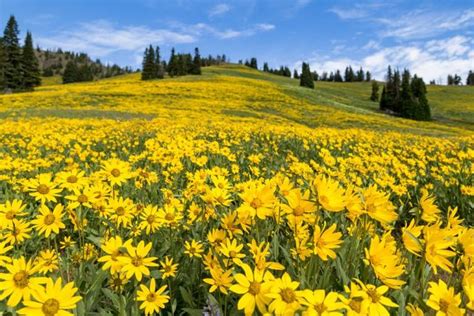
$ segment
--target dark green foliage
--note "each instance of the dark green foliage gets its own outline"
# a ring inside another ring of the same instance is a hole
[[[360,68],[356,75],[356,81],[360,82],[364,81],[365,77],[364,71],[363,70],[361,66]]]
[[[297,70],[295,69],[294,68],[293,77],[295,79],[299,79],[300,77]]]
[[[194,55],[192,68],[190,73],[194,75],[201,75],[201,59],[199,51],[199,50],[196,46],[195,50],[195,54]]]
[[[346,67],[344,75],[344,81],[347,82],[351,82],[355,81],[355,76],[353,70],[351,66],[347,67]]]
[[[4,69],[4,74],[5,88],[13,90],[13,91],[22,90],[23,78],[22,79],[23,68],[21,54],[21,49],[19,43],[19,32],[18,25],[14,16],[10,16],[4,31],[3,42],[4,49],[6,62]]]
[[[5,75],[6,58],[4,49],[3,44],[3,40],[4,39],[0,38],[0,94],[5,88],[5,78],[4,73]]]
[[[178,73],[177,57],[175,53],[175,49],[173,48],[172,47],[170,58],[168,63],[167,70],[168,74],[172,77],[176,76]]]
[[[366,71],[365,80],[368,82],[370,82],[372,77],[371,78],[371,74],[370,71]]]
[[[141,76],[142,80],[148,80],[155,79],[156,77],[155,55],[155,51],[152,45],[149,46],[149,47],[145,49],[143,61],[142,66],[142,71]]]
[[[32,37],[30,32],[27,32],[26,39],[25,37],[25,42],[22,53],[23,75],[23,85],[24,89],[28,90],[32,90],[35,86],[39,86],[41,83],[41,79],[38,61],[36,57],[33,45]]]
[[[400,80],[400,72],[397,70],[392,73],[391,67],[389,65],[387,73],[387,81],[383,88],[379,104],[381,110],[389,112],[402,117],[417,120],[431,120],[431,114],[430,107],[426,96],[426,86],[422,79],[417,77],[416,74],[412,79],[409,71],[405,69]]]
[[[309,88],[313,89],[314,87],[314,83],[313,76],[311,72],[309,64],[303,62],[302,67],[302,72],[300,78],[300,86]]]
[[[249,64],[249,67],[256,69],[258,69],[257,59],[254,57],[252,57]]]
[[[334,81],[337,82],[343,82],[343,79],[339,70],[336,70],[336,72],[334,76]]]
[[[266,72],[270,72],[270,70],[269,66],[267,62],[265,62],[263,67],[263,71]]]
[[[455,74],[453,75],[455,76],[449,75],[448,74],[447,80],[447,84],[450,85],[457,85],[461,84],[462,79],[461,78],[459,75]]]
[[[474,85],[474,72],[471,70],[470,70],[467,76],[466,81],[466,85]]]
[[[378,81],[374,81],[376,80],[372,81],[372,92],[370,98],[371,101],[376,102],[379,100],[379,86],[377,82]]]
[[[63,79],[63,84],[65,84],[77,82],[79,76],[78,74],[79,72],[77,64],[73,61],[69,61],[66,65],[62,79]]]

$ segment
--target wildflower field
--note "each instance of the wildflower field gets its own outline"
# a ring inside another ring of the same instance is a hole
[[[474,99],[458,100],[467,115],[450,118],[447,105],[438,112],[442,120],[422,123],[385,116],[364,105],[366,101],[343,102],[350,92],[339,100],[328,96],[337,84],[324,90],[305,90],[240,66],[206,67],[203,76],[142,82],[136,74],[85,84],[43,86],[37,92],[0,96],[0,310],[6,315],[203,315],[275,314],[280,315],[461,315],[474,312],[474,194],[473,179],[474,141],[472,119]]]

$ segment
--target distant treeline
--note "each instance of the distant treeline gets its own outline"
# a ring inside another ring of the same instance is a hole
[[[151,45],[145,49],[142,65],[142,80],[163,79],[166,73],[171,77],[189,75],[201,75],[201,67],[216,65],[228,62],[226,55],[218,55],[214,57],[210,55],[204,58],[200,56],[199,48],[195,47],[194,56],[188,53],[177,53],[173,47],[168,62],[161,60],[160,50],[159,45],[155,48]]]
[[[447,85],[462,85],[462,78],[457,74],[451,75],[451,74],[447,76]],[[474,72],[471,70],[470,70],[466,78],[465,84],[468,85],[474,85]],[[430,84],[435,84],[434,80],[433,82],[430,82]]]

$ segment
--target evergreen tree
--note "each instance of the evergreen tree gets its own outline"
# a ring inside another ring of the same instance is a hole
[[[297,70],[295,69],[294,68],[293,77],[295,79],[299,79],[299,75]]]
[[[0,36],[0,93],[2,93],[4,91],[5,87],[5,75],[4,77],[5,71],[6,61],[5,54],[3,46],[3,40]]]
[[[337,82],[343,82],[343,79],[339,70],[336,70],[336,72],[334,76],[334,81]],[[348,78],[353,78],[353,71],[352,74],[348,75],[351,76]],[[352,69],[352,68],[349,68],[351,73]]]
[[[258,69],[257,59],[254,57],[252,58],[251,58],[249,66],[252,68],[257,69]]]
[[[161,64],[161,60],[160,49],[158,45],[155,50],[155,61],[154,65],[155,67],[154,78],[159,79],[163,79],[164,77],[164,68],[162,62]]]
[[[364,81],[364,72],[361,66],[359,70],[357,73],[356,77],[358,82],[360,82]]]
[[[167,70],[170,76],[173,77],[177,75],[178,70],[177,63],[177,59],[174,48],[172,48]]]
[[[270,69],[267,62],[265,62],[263,66],[263,71],[265,72],[269,72],[270,70]]]
[[[447,85],[453,85],[454,83],[454,79],[452,75],[448,75],[447,78]]]
[[[381,111],[385,111],[388,107],[388,103],[386,91],[386,85],[384,85],[382,91],[382,93],[380,99],[379,107]]]
[[[411,88],[416,104],[416,109],[412,116],[416,120],[425,120],[423,121],[431,120],[431,112],[429,104],[426,95],[427,92],[425,84],[422,78],[419,78],[415,75],[411,83]]]
[[[22,52],[23,77],[23,87],[28,90],[30,90],[37,86],[41,85],[41,80],[39,67],[37,58],[34,51],[33,43],[31,33],[28,31],[25,39],[25,43]]]
[[[379,100],[379,96],[378,91],[379,91],[379,87],[378,83],[374,80],[372,82],[372,92],[370,98],[370,100],[375,102]]]
[[[366,71],[366,73],[365,78],[367,82],[370,82],[372,80],[371,75],[372,74],[368,71]]]
[[[5,88],[13,90],[20,90],[22,87],[22,74],[23,70],[22,68],[21,51],[19,43],[19,34],[18,25],[14,16],[12,15],[9,19],[6,26],[5,31],[4,29],[3,43],[6,60],[4,71],[5,83]]]
[[[413,118],[416,111],[416,105],[414,101],[412,92],[410,82],[411,77],[409,72],[406,68],[402,74],[401,89],[400,100],[400,104],[396,107],[399,111],[394,111],[398,113],[403,117],[408,118]]]
[[[77,82],[78,78],[78,69],[77,65],[74,61],[70,60],[66,65],[63,75],[62,80],[63,80],[63,84],[65,84]]]
[[[314,83],[309,64],[303,62],[302,66],[302,70],[300,78],[300,86],[309,88],[313,89],[314,87]]]
[[[201,75],[201,58],[199,52],[199,50],[196,46],[195,51],[195,53],[193,61],[193,65],[192,69],[191,74],[197,75]]]
[[[335,76],[333,72],[331,71],[330,73],[327,81],[332,82],[335,80]]]
[[[150,80],[155,78],[156,71],[155,60],[155,53],[154,49],[152,45],[151,45],[146,49],[145,50],[144,57],[142,65],[142,80]]]
[[[315,72],[314,70],[313,75],[313,79],[314,81],[318,81],[320,78],[319,79],[319,75],[316,70]]]
[[[466,85],[474,85],[474,72],[471,70],[470,70],[467,76],[466,81]]]
[[[92,68],[88,63],[84,63],[79,67],[78,68],[77,82],[82,82],[93,81],[94,77],[93,73]]]

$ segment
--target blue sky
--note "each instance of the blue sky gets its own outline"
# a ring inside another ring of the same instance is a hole
[[[234,61],[256,56],[261,66],[265,60],[272,66],[286,65],[292,68],[300,65],[302,61],[309,61],[311,66],[319,72],[325,70],[344,69],[346,65],[361,66],[372,71],[380,79],[389,63],[399,67],[408,67],[426,79],[446,80],[446,74],[456,72],[465,76],[467,69],[474,69],[474,0],[454,1],[383,1],[377,0],[355,1],[291,0],[136,0],[132,1],[126,0],[0,0],[0,16],[2,28],[10,14],[14,14],[19,21],[22,38],[27,30],[32,31],[34,40],[40,47],[55,48],[86,52],[102,61],[139,67],[144,46],[149,44],[160,45],[166,58],[171,47],[176,47],[177,51],[190,52],[198,45],[202,54],[225,54]]]

